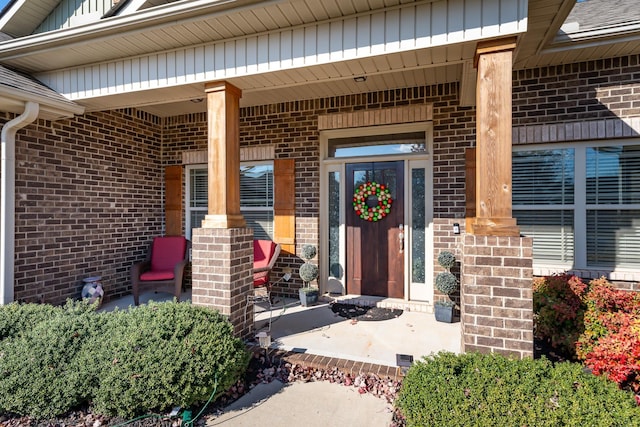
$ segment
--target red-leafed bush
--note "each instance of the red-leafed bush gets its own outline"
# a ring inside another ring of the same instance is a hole
[[[564,274],[535,278],[533,283],[534,331],[536,338],[549,344],[558,351],[571,358],[575,358],[575,344],[584,328],[583,318],[585,307],[582,299],[587,288],[580,278],[570,275]]]
[[[629,388],[638,393],[640,392],[640,293],[616,290],[606,279],[599,279],[591,282],[589,292],[584,296],[587,308],[584,317],[584,331],[580,337],[576,346],[577,356],[597,375],[604,375],[617,383],[622,388]]]

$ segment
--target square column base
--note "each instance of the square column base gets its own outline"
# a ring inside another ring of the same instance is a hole
[[[522,358],[533,357],[534,346],[533,339],[532,237],[505,237],[472,235],[466,234],[463,240],[463,256],[461,282],[461,306],[462,348],[464,352],[498,353]]]
[[[234,334],[241,338],[249,338],[253,330],[254,318],[254,312],[253,305],[247,305],[247,296],[253,295],[253,230],[249,228],[202,228],[193,230],[192,243],[192,304],[207,307],[218,311],[227,317],[234,327]]]

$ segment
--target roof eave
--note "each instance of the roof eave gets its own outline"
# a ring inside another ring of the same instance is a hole
[[[260,0],[183,0],[179,2],[144,10],[137,13],[111,17],[100,21],[80,26],[27,36],[0,43],[0,60],[6,60],[36,52],[85,41],[124,35],[122,33],[142,31],[173,24],[177,22],[194,20],[204,15],[212,15],[226,13],[258,3],[266,3]],[[268,0],[269,3],[277,0]]]
[[[8,86],[0,86],[1,110],[16,113],[21,113],[24,109],[25,103],[31,101],[40,104],[40,112],[39,117],[44,119],[53,120],[72,117],[76,115],[84,114],[85,108],[71,101],[60,101],[43,96],[23,91],[19,89]]]

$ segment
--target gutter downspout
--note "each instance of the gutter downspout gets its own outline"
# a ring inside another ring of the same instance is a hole
[[[15,137],[18,130],[30,124],[37,119],[39,112],[39,103],[28,101],[22,114],[8,122],[3,127],[1,133],[1,190],[0,211],[1,215],[0,222],[0,237],[2,241],[0,248],[0,290],[0,305],[4,305],[13,301],[14,297],[15,215]]]

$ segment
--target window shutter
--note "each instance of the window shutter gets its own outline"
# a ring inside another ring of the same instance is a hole
[[[465,216],[468,221],[476,217],[476,148],[466,148],[465,153],[465,198],[466,202],[465,207]],[[467,226],[467,231],[471,228]]]
[[[276,159],[274,162],[274,240],[281,245],[281,249],[286,253],[295,254],[295,161],[292,159]]]
[[[182,165],[170,166],[165,168],[165,235],[182,235]]]

